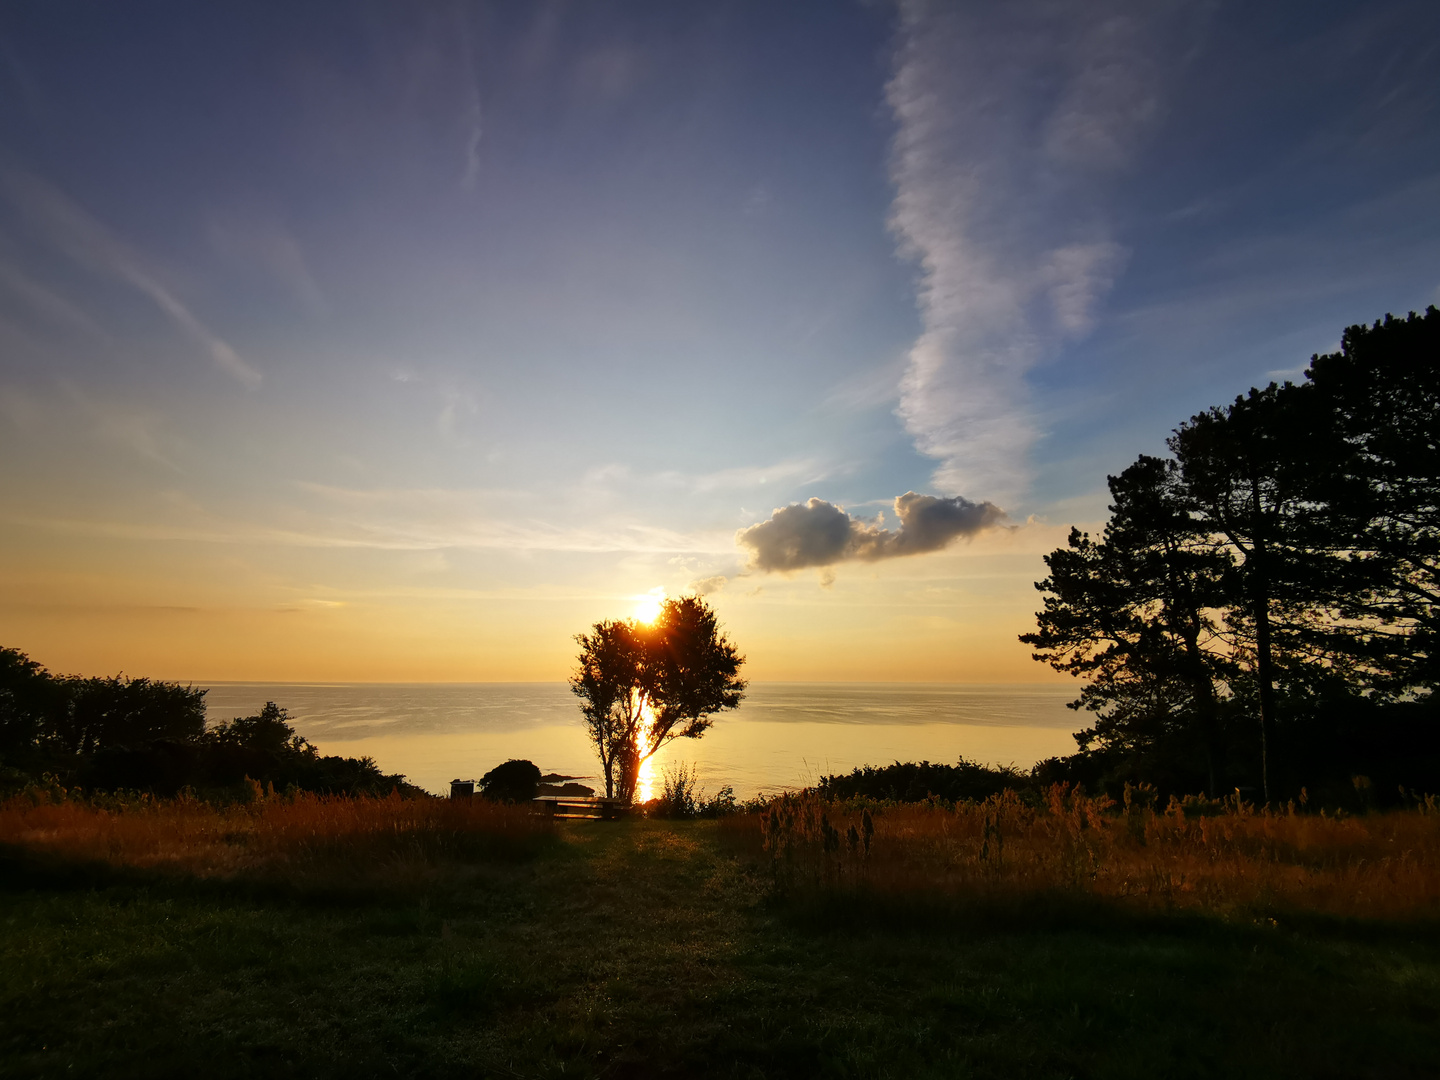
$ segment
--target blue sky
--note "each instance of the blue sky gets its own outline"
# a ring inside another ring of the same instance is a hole
[[[1103,519],[1104,482],[1191,413],[1298,369],[1349,325],[1440,300],[1440,10],[1429,4],[1036,3],[309,4],[298,10],[227,4],[11,4],[0,17],[0,493],[6,505],[0,636],[53,665],[200,677],[561,678],[574,632],[652,590],[708,589],[760,674],[778,678],[1040,679],[1014,640],[1033,611],[1041,557],[1072,524]],[[827,522],[842,530],[801,559],[768,560],[760,541],[819,537]]]

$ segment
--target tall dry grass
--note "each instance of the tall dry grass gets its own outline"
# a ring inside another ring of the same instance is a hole
[[[514,860],[532,854],[553,832],[553,825],[522,807],[470,800],[379,798],[311,795],[277,796],[254,785],[249,803],[221,806],[193,799],[80,800],[38,791],[0,802],[0,842],[41,854],[119,868],[170,871],[202,877],[280,879],[298,885],[414,883],[453,863]]]
[[[1279,811],[1259,810],[1235,797],[1218,803],[1192,799],[1158,808],[1148,787],[1128,789],[1123,804],[1057,785],[1037,804],[1008,791],[979,803],[893,805],[831,802],[810,794],[778,798],[763,810],[725,819],[720,826],[729,843],[764,866],[778,891],[796,893],[856,892],[890,897],[1000,901],[1025,897],[1082,895],[1149,910],[1198,910],[1253,917],[1300,911],[1343,917],[1410,919],[1440,917],[1440,809],[1433,798],[1402,811],[1348,817],[1306,813],[1293,805]]]

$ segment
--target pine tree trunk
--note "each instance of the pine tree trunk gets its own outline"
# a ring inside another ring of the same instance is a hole
[[[1276,748],[1275,743],[1276,704],[1275,700],[1271,628],[1269,614],[1270,584],[1268,578],[1268,552],[1261,514],[1261,501],[1258,480],[1252,480],[1251,489],[1254,532],[1251,551],[1246,566],[1252,612],[1255,624],[1256,666],[1261,719],[1261,773],[1263,798],[1268,805],[1271,799],[1271,779]]]

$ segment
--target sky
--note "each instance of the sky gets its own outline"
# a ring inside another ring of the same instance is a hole
[[[1440,12],[1433,2],[827,2],[91,3],[11,2],[0,13],[0,640],[58,671],[198,680],[559,681],[573,666],[576,633],[666,595],[705,594],[759,680],[984,682],[1056,681],[1015,638],[1032,626],[1045,553],[1106,518],[1106,481],[1191,415],[1273,379],[1298,378],[1310,355],[1337,347],[1343,327],[1440,303]]]

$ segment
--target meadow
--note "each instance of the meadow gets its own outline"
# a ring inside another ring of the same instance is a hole
[[[829,800],[806,794],[778,798],[762,811],[725,820],[721,832],[732,848],[767,866],[775,888],[794,896],[858,895],[891,903],[1012,906],[1045,900],[1104,904],[1131,912],[1191,912],[1227,918],[1332,917],[1372,920],[1431,920],[1440,918],[1440,810],[1433,796],[1413,800],[1410,812],[1357,815],[1324,810],[1309,814],[1292,802],[1277,813],[1257,809],[1237,796],[1219,800],[1172,797],[1162,809],[1148,785],[1126,786],[1122,802],[1057,783],[1032,800],[1008,790],[977,802],[892,804]]]
[[[1433,800],[1370,814],[1311,813],[1304,805],[1266,812],[1237,800],[1156,803],[1144,788],[1115,803],[1058,786],[1039,799],[1004,793],[977,803],[897,803],[790,795],[717,820],[635,817],[621,822],[549,822],[517,807],[470,801],[281,796],[254,787],[240,803],[81,797],[37,789],[0,805],[0,1075],[481,1076],[1436,1076],[1440,1062],[1440,817]]]

